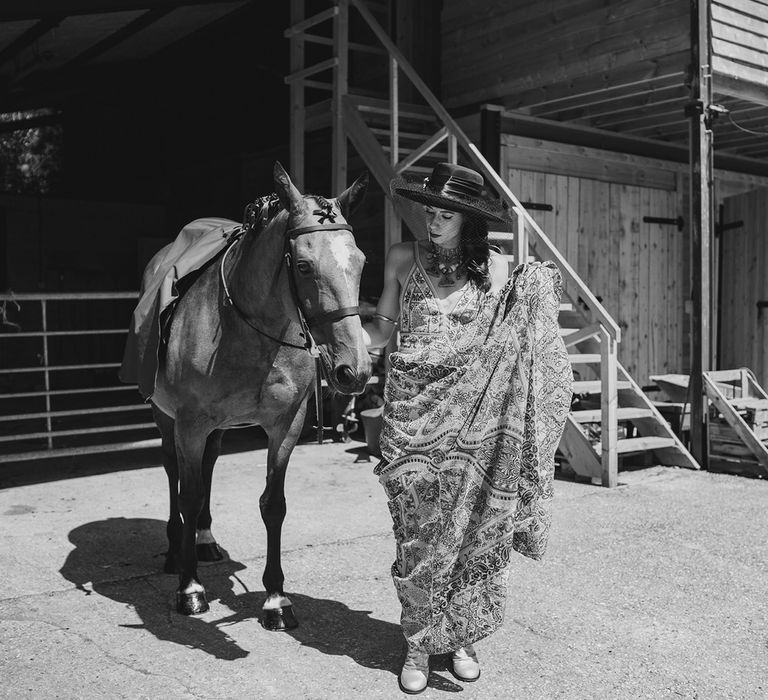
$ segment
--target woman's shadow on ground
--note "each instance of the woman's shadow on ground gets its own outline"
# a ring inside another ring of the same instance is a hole
[[[226,631],[228,626],[247,621],[259,624],[265,595],[263,591],[248,591],[236,573],[246,568],[242,563],[229,559],[202,567],[200,571],[210,602],[217,601],[232,612],[214,621],[207,617],[186,617],[175,612],[174,599],[177,576],[161,574],[166,546],[165,523],[159,520],[139,518],[111,518],[82,525],[69,532],[69,538],[74,546],[60,570],[61,575],[86,595],[98,594],[133,608],[141,622],[121,627],[145,629],[159,639],[204,651],[223,660],[244,659],[252,650],[243,649]],[[369,610],[355,610],[338,601],[289,592],[300,624],[288,633],[302,644],[329,655],[347,656],[363,667],[398,672],[403,652],[403,637],[398,625],[371,617]],[[270,644],[269,634],[280,634],[259,628],[264,644]]]

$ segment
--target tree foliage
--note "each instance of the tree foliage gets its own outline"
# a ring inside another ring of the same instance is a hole
[[[45,125],[18,129],[7,132],[0,132],[0,191],[23,194],[48,194],[55,191],[61,169],[62,129],[60,125]],[[0,122],[19,122],[41,116],[46,116],[49,112],[40,110],[33,112],[13,112],[0,115]]]

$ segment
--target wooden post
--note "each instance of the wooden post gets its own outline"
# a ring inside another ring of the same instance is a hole
[[[600,329],[601,364],[601,484],[606,487],[617,487],[618,479],[617,422],[617,343],[601,324]]]
[[[690,119],[689,138],[690,168],[690,202],[691,260],[693,304],[691,343],[692,347],[690,390],[691,416],[691,452],[702,467],[707,468],[707,441],[705,421],[706,407],[702,372],[711,370],[711,259],[712,237],[712,146],[709,122],[711,99],[711,75],[709,31],[709,0],[691,0],[691,98],[687,110]]]
[[[490,165],[496,172],[500,172],[501,158],[501,114],[503,107],[496,105],[483,105],[481,108],[481,127],[480,150]],[[504,173],[500,174],[504,177]]]
[[[334,52],[338,62],[334,72],[332,108],[332,175],[331,192],[335,195],[340,193],[345,189],[347,181],[347,143],[344,129],[342,100],[348,91],[348,64],[349,8],[349,0],[338,0],[338,13],[334,21]]]
[[[390,164],[395,171],[399,160],[399,94],[400,90],[399,79],[399,70],[397,60],[393,57],[389,57],[389,64],[390,141]],[[394,243],[400,242],[402,229],[401,218],[397,212],[391,199],[390,191],[385,191],[385,238],[384,242],[386,254]]]
[[[448,162],[454,164],[458,164],[458,145],[456,136],[452,133],[449,133],[447,140],[448,152]]]
[[[515,251],[515,266],[528,262],[528,246],[529,242],[528,235],[526,218],[524,210],[517,208],[515,209],[516,219],[516,229],[515,240],[516,244]]]
[[[304,100],[304,87],[300,79],[290,83],[290,128],[289,163],[291,179],[300,191],[304,191],[304,141],[305,123]],[[294,73],[304,68],[304,37],[300,34],[290,36],[290,72]],[[292,26],[304,20],[304,0],[291,0],[290,9],[290,20]]]

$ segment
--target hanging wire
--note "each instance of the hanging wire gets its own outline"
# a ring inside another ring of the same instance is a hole
[[[727,114],[729,120],[733,126],[742,131],[753,135],[764,136],[768,136],[768,131],[758,131],[750,129],[740,125],[734,120],[731,112],[729,111]]]

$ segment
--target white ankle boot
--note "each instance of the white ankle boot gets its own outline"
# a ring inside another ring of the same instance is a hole
[[[398,679],[401,691],[407,694],[416,694],[420,693],[426,689],[429,675],[429,654],[409,647],[408,652]]]
[[[457,679],[467,682],[472,682],[477,680],[480,675],[480,668],[476,653],[471,644],[459,649],[453,653],[451,661],[452,672]]]

